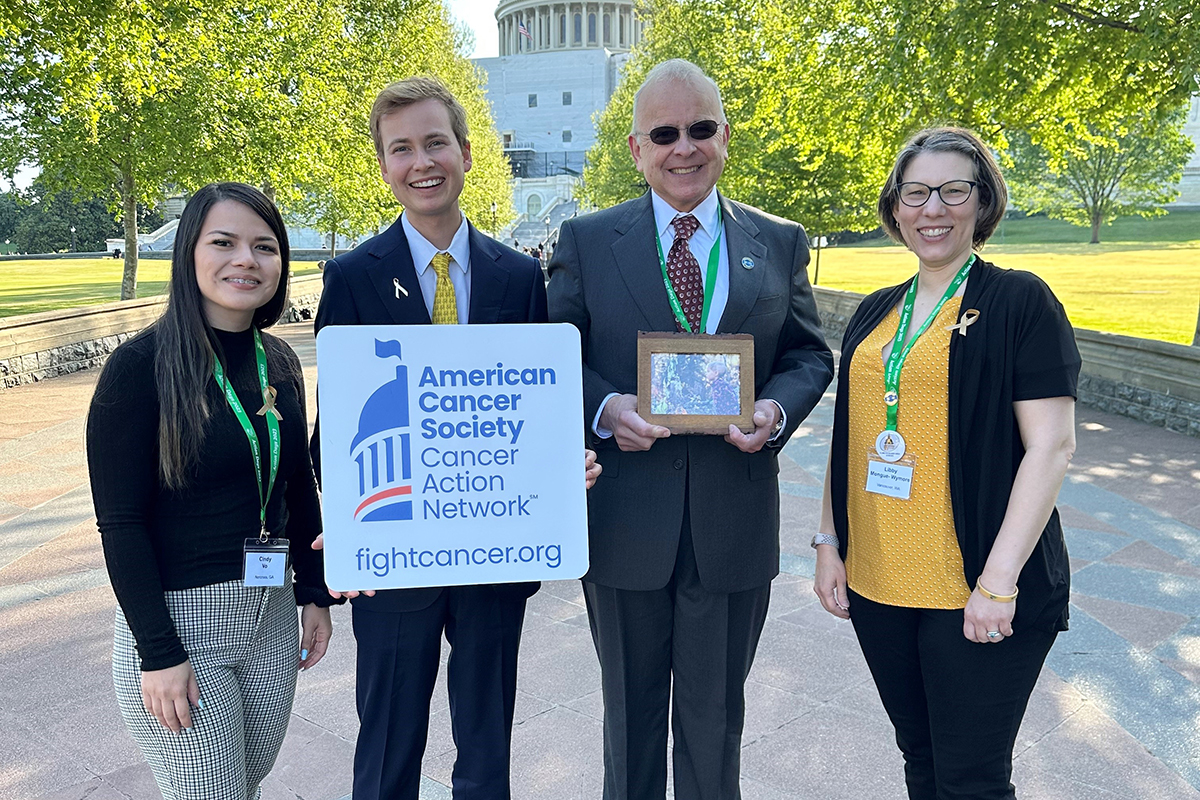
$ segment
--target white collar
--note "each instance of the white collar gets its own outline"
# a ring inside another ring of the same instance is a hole
[[[719,205],[717,193],[714,187],[707,197],[689,213],[695,217],[707,235],[715,241],[717,233],[717,226]],[[656,230],[660,237],[666,235],[667,229],[681,212],[675,209],[655,192],[651,190],[652,205],[655,217]]]
[[[468,222],[464,216],[448,248],[444,251],[438,249],[413,227],[405,212],[400,217],[418,277],[423,274],[436,254],[440,252],[448,252],[455,263],[457,263],[465,275],[468,271],[470,251]]]

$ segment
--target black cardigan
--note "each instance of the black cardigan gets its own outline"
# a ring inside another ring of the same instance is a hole
[[[949,471],[951,502],[967,585],[973,587],[981,573],[1004,518],[1013,482],[1024,452],[1012,405],[1014,401],[1063,396],[1075,397],[1081,361],[1072,328],[1060,303],[1042,280],[1028,272],[1001,269],[979,259],[971,271],[960,309],[979,309],[980,315],[964,336],[952,335],[949,359]],[[849,548],[847,508],[847,437],[850,364],[857,346],[901,300],[911,281],[876,292],[862,300],[844,333],[834,416],[830,482],[835,524],[843,560]],[[1029,625],[1055,630],[1067,629],[1070,569],[1060,520],[1055,508],[1019,578],[1020,593],[1013,626]]]

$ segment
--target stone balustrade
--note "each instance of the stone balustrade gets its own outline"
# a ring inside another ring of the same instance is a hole
[[[1079,387],[1080,401],[1099,409],[1200,438],[1200,348],[1080,329],[1076,329],[1076,338],[1084,362]],[[6,388],[100,366],[118,344],[153,322],[161,312],[166,298],[157,297],[0,319],[0,387]],[[814,291],[823,326],[832,341],[840,338],[862,295],[815,286]],[[293,322],[313,318],[321,295],[321,275],[293,278],[289,305],[282,321]]]

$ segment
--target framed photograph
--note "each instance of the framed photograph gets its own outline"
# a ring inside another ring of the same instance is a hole
[[[638,332],[638,414],[650,423],[667,427],[672,433],[725,435],[731,423],[746,434],[754,430],[754,340],[750,334],[698,335],[682,333]]]

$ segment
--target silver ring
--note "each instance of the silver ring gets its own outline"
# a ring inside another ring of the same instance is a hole
[[[986,636],[993,639],[999,638],[1003,635],[998,631],[987,631]]]

